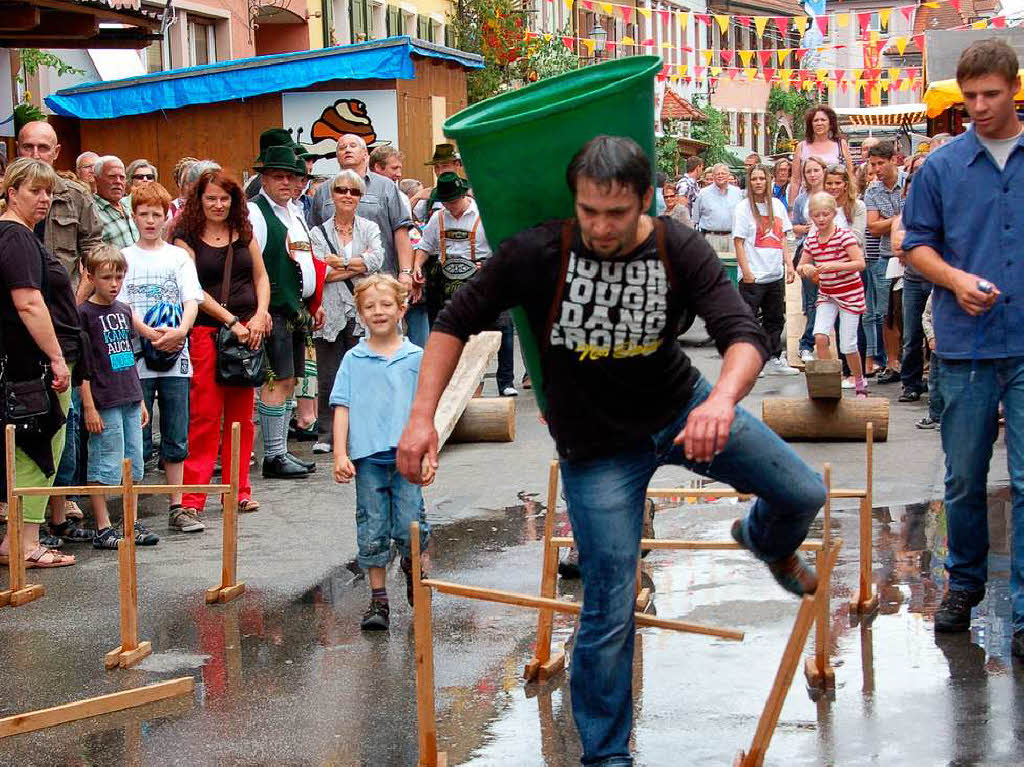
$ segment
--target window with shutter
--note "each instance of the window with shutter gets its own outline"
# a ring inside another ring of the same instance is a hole
[[[358,42],[368,39],[368,19],[369,13],[368,0],[350,0],[350,14],[351,36],[352,42]]]
[[[387,37],[405,35],[404,26],[402,22],[401,10],[398,6],[388,5],[386,8],[386,31]]]
[[[417,17],[417,37],[423,40],[430,41],[432,40],[432,31],[429,17],[421,15]]]

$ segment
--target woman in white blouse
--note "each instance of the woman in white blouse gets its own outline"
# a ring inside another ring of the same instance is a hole
[[[331,193],[335,208],[334,217],[310,229],[310,236],[314,255],[327,263],[328,268],[323,292],[324,326],[313,334],[317,361],[318,395],[318,439],[313,448],[313,453],[329,453],[332,449],[332,431],[333,419],[330,411],[329,396],[344,354],[355,345],[363,330],[358,320],[353,295],[354,284],[367,275],[379,271],[383,265],[384,255],[380,229],[374,221],[356,215],[356,209],[365,191],[365,181],[352,170],[342,170],[331,182]]]

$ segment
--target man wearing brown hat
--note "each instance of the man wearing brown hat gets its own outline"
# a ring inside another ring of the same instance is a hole
[[[416,247],[416,268],[426,267],[430,315],[435,316],[459,288],[474,276],[481,265],[493,253],[483,228],[477,204],[469,195],[469,182],[452,171],[440,174],[434,193],[440,207],[430,218]],[[502,331],[502,341],[498,355],[497,384],[501,396],[516,396],[514,369],[513,330],[509,315],[503,311],[495,328]]]
[[[433,167],[435,178],[439,179],[444,173],[454,173],[459,174],[463,166],[461,158],[454,145],[449,143],[436,144],[432,159],[425,165]],[[434,195],[435,187],[425,188],[412,197],[410,201],[413,207],[413,215],[415,220],[426,223],[441,206]]]
[[[273,326],[265,341],[269,365],[274,374],[272,381],[262,387],[258,409],[264,443],[263,477],[272,478],[303,478],[313,471],[313,465],[287,453],[288,412],[286,404],[294,394],[297,375],[304,373],[306,336],[314,324],[306,302],[316,294],[317,279],[309,236],[299,208],[292,201],[292,189],[304,177],[305,165],[290,146],[267,146],[253,166],[262,176],[262,190],[249,205],[249,218],[270,282],[270,313]]]

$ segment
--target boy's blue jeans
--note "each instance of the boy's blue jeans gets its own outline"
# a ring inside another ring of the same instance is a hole
[[[943,403],[940,427],[946,467],[945,490],[948,548],[946,563],[950,588],[960,590],[981,590],[986,585],[989,536],[987,512],[987,479],[993,446],[998,434],[998,404],[1002,400],[1005,417],[1005,438],[1012,499],[1010,587],[1013,630],[1024,630],[1024,356],[989,360],[968,360],[942,359],[938,384]]]
[[[726,448],[709,464],[687,461],[682,447],[672,444],[692,410],[707,399],[712,386],[701,377],[689,402],[684,404],[675,420],[648,440],[613,455],[585,461],[560,460],[570,520],[578,552],[585,597],[572,658],[571,689],[573,713],[583,747],[583,765],[632,766],[628,745],[632,722],[632,668],[634,640],[635,579],[646,489],[656,469],[663,464],[680,465],[758,496],[744,521],[744,538],[757,557],[770,562],[789,556],[804,540],[810,524],[825,501],[823,480],[782,440],[747,411],[737,406]]]
[[[364,458],[355,461],[356,515],[358,552],[357,561],[361,567],[386,567],[389,561],[392,539],[396,544],[402,557],[411,557],[410,523],[419,521],[421,550],[425,550],[428,544],[430,528],[425,516],[425,508],[421,487],[406,480],[398,471],[395,463],[378,463]]]

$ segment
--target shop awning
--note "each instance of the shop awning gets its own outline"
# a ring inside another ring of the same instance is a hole
[[[904,125],[911,125],[924,122],[926,117],[926,104],[916,103],[911,104],[857,108],[839,108],[835,110],[841,122],[856,126],[875,127],[898,127]]]
[[[947,109],[955,105],[963,103],[963,96],[955,79],[947,79],[930,83],[923,97],[927,110],[927,116],[933,118],[938,116]],[[1024,87],[1015,96],[1016,101],[1024,101]],[[1019,70],[1019,76],[1024,77],[1024,69]]]
[[[88,119],[105,119],[175,109],[191,105],[229,101],[308,87],[316,83],[334,80],[393,79],[415,79],[413,56],[444,59],[470,69],[483,68],[483,57],[404,36],[355,44],[287,54],[274,54],[180,69],[100,83],[89,83],[61,90],[45,99],[47,106],[59,115]]]

